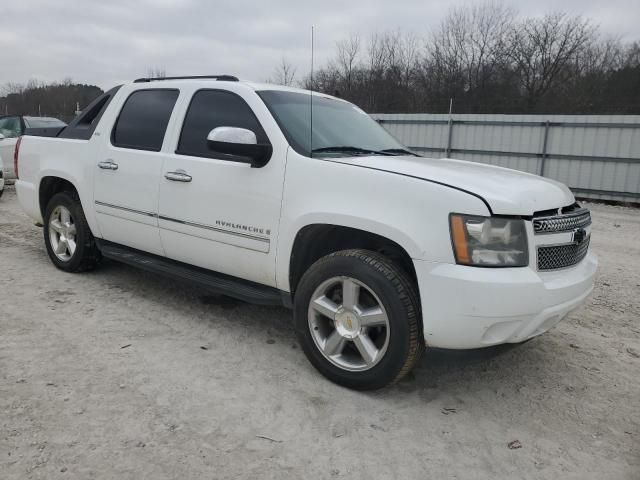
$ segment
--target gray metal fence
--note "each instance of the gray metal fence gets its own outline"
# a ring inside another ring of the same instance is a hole
[[[419,153],[429,157],[448,157],[498,165],[545,176],[566,183],[578,197],[636,202],[640,202],[640,116],[613,115],[601,116],[549,115],[458,115],[424,114],[374,114],[371,116],[403,143]]]

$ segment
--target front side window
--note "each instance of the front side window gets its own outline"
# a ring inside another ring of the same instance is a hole
[[[279,125],[290,144],[299,153],[306,156],[348,156],[360,153],[403,154],[411,153],[362,110],[346,101],[314,95],[312,100],[309,94],[286,91],[270,90],[258,92]],[[313,105],[313,119],[311,119],[311,105]],[[311,126],[313,126],[313,140],[311,140]]]
[[[0,133],[6,138],[14,138],[19,137],[22,133],[21,123],[19,117],[5,117],[0,119]]]
[[[112,144],[118,147],[154,151],[160,151],[170,117],[179,94],[179,90],[158,89],[156,90],[141,90],[133,92],[126,101],[122,109],[112,132]]]
[[[233,155],[213,151],[208,147],[207,137],[210,132],[217,127],[235,127],[247,129],[255,133],[258,144],[268,144],[269,140],[255,115],[249,106],[241,97],[234,93],[220,90],[200,90],[194,94],[183,124],[182,130],[176,153],[184,155],[212,158],[233,160]]]

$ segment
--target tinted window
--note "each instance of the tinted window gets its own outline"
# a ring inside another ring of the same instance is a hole
[[[0,133],[6,138],[13,138],[17,137],[21,135],[21,123],[19,117],[5,117],[0,119]]]
[[[140,90],[131,94],[124,104],[112,133],[112,144],[119,147],[156,151],[160,151],[171,114],[179,94],[178,90]]]
[[[268,144],[269,140],[250,107],[242,98],[231,92],[215,90],[202,90],[195,93],[184,120],[182,131],[176,153],[204,157],[224,159],[233,156],[211,151],[208,147],[207,137],[212,129],[222,126],[238,127],[248,129],[255,133],[259,144]]]

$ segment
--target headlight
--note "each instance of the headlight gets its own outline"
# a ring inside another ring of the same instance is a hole
[[[458,264],[487,267],[519,267],[528,265],[528,249],[524,220],[495,217],[489,217],[455,214],[450,214],[450,230],[455,257]]]

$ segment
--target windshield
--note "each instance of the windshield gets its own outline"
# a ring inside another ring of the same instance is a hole
[[[310,94],[275,90],[257,92],[272,113],[290,144],[299,153],[306,156],[352,156],[360,154],[382,154],[386,155],[411,153],[362,110],[349,102],[317,95],[313,95],[313,142],[311,142]]]

